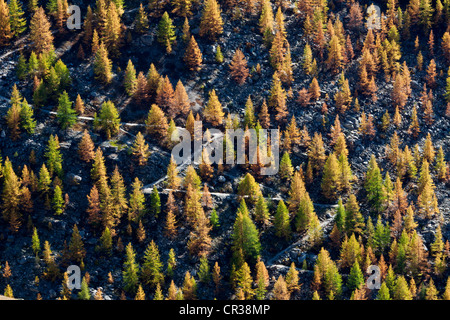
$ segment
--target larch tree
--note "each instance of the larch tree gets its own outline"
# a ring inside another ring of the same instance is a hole
[[[223,117],[224,115],[221,104],[214,89],[212,89],[209,93],[209,99],[207,104],[203,112],[204,118],[205,116],[206,121],[210,122],[213,126],[221,125],[223,121]]]
[[[204,4],[203,11],[200,23],[200,33],[199,33],[201,37],[207,37],[211,40],[215,41],[218,35],[222,34],[223,30],[223,21],[221,15],[221,10],[219,5],[216,0],[206,0]]]
[[[230,64],[230,72],[231,76],[233,79],[235,81],[240,85],[244,84],[249,74],[247,66],[247,60],[246,60],[244,55],[240,49],[237,49],[234,54],[232,60]]]
[[[69,250],[69,256],[71,260],[80,263],[86,255],[86,251],[78,228],[76,224],[75,224],[72,231],[72,235],[69,244],[68,248]]]
[[[189,21],[187,17],[185,17],[182,29],[182,35],[181,37],[184,43],[185,43],[190,39],[191,35]]]
[[[314,100],[318,100],[316,99],[320,98],[321,93],[320,92],[320,87],[318,82],[316,78],[317,77],[314,77],[310,84],[309,89],[308,88],[310,96]]]
[[[435,214],[439,213],[437,198],[434,190],[435,188],[434,184],[430,176],[429,171],[429,166],[427,160],[424,160],[420,173],[419,184],[418,206],[420,211],[425,217],[429,218]]]
[[[113,217],[115,221],[119,222],[121,218],[128,208],[128,205],[126,197],[126,189],[124,181],[122,176],[119,171],[118,166],[116,165],[112,174],[110,178],[111,188],[111,198],[114,204],[113,205]]]
[[[11,138],[13,141],[19,138],[20,136],[20,126],[21,118],[20,120],[21,109],[21,105],[20,100],[16,102],[15,102],[11,99],[12,103],[11,107],[8,109],[5,119],[6,117],[6,123],[9,130],[11,134]],[[13,91],[13,95],[16,91],[18,95],[19,98],[20,94],[18,93],[17,86],[16,88],[14,84]]]
[[[276,112],[275,118],[278,122],[282,123],[287,121],[287,117],[288,113],[286,103],[286,93],[282,86],[281,81],[276,71],[273,76],[272,87],[271,85],[270,95],[268,103],[270,107],[274,108]]]
[[[95,114],[94,119],[94,127],[98,130],[103,131],[108,139],[109,139],[113,136],[117,135],[119,133],[120,125],[120,117],[118,112],[113,102],[107,101],[102,104],[100,111],[99,116]]]
[[[180,115],[186,116],[190,110],[190,102],[189,97],[183,84],[180,79],[177,83],[176,88],[175,87],[173,110],[171,111],[172,117],[175,115],[182,114]]]
[[[84,19],[83,28],[84,33],[83,42],[85,45],[90,46],[90,45],[92,41],[94,26],[94,15],[92,9],[90,5],[88,5],[86,15]]]
[[[264,99],[262,104],[260,112],[258,114],[259,121],[262,127],[262,128],[267,129],[270,127],[270,117],[268,109],[268,106],[265,99]]]
[[[434,149],[430,133],[428,133],[425,142],[423,152],[423,159],[429,161],[427,162],[431,164],[434,162],[435,158],[435,149]]]
[[[288,205],[290,212],[297,212],[299,205],[306,193],[306,190],[303,178],[299,171],[295,171],[291,180],[291,185],[290,185]]]
[[[325,197],[330,200],[335,200],[337,197],[337,193],[339,189],[339,164],[335,154],[331,153],[325,163],[323,169],[322,184],[321,182],[322,191]]]
[[[280,32],[276,32],[269,52],[270,54],[270,59],[271,65],[276,71],[280,70],[283,62],[286,51],[285,45],[286,41],[283,37],[282,33]]]
[[[450,63],[450,34],[449,32],[445,32],[443,35],[442,39],[441,48],[443,52],[444,56],[444,57],[446,60],[447,64]]]
[[[345,205],[346,215],[346,221],[345,219],[347,233],[351,234],[352,233],[360,234],[364,228],[364,219],[360,211],[360,208],[355,195],[350,193],[349,199]]]
[[[85,106],[84,102],[79,94],[78,94],[76,98],[75,105],[75,110],[78,115],[82,115],[83,114],[85,110]]]
[[[312,221],[315,215],[313,203],[308,193],[305,193],[304,197],[301,200],[295,215],[295,227],[298,232],[308,231],[309,234],[310,226],[311,222],[316,223]],[[315,228],[318,226],[312,226]]]
[[[53,36],[50,30],[51,25],[42,7],[39,7],[35,12],[30,22],[30,38],[32,42],[32,47],[36,54],[43,53],[48,53],[54,49],[53,44]]]
[[[251,276],[251,272],[247,262],[244,262],[241,267],[237,270],[236,275],[236,288],[237,296],[241,295],[244,300],[251,300],[254,295],[254,291],[252,287],[253,280]]]
[[[176,236],[177,232],[177,225],[176,227],[177,222],[176,217],[173,211],[174,210],[169,210],[166,217],[165,232],[166,236],[172,239]]]
[[[164,141],[167,136],[167,132],[168,126],[167,119],[163,111],[155,104],[153,104],[149,112],[145,123],[147,127],[147,133],[151,135],[160,141]]]
[[[199,267],[198,274],[199,281],[206,284],[210,282],[211,278],[210,268],[208,262],[208,258],[204,256],[203,256],[201,257],[200,258],[200,263]]]
[[[149,96],[148,87],[148,83],[146,78],[143,72],[139,72],[137,77],[135,80],[135,84],[134,89],[132,95],[133,99],[135,100],[138,105],[142,105],[147,101],[148,101]]]
[[[20,209],[21,201],[20,182],[18,177],[15,173],[13,169],[12,164],[7,157],[3,168],[3,178],[2,203],[1,207],[4,220],[8,222],[10,226],[11,231],[17,232],[21,224],[21,214]]]
[[[135,29],[138,33],[142,34],[146,32],[147,31],[149,27],[147,14],[141,2],[140,5],[140,6],[137,14],[135,20]]]
[[[331,39],[329,43],[328,56],[326,63],[328,67],[329,68],[335,73],[339,72],[341,68],[343,63],[342,50],[341,45],[337,36],[335,34]]]
[[[445,160],[445,157],[444,152],[442,147],[441,145],[436,156],[436,161],[435,170],[437,171],[437,175],[438,179],[442,181],[446,179],[449,172],[449,169]]]
[[[108,56],[108,51],[103,42],[101,42],[99,47],[95,55],[94,66],[94,70],[95,78],[105,84],[109,84],[112,79],[112,63]]]
[[[184,300],[192,300],[196,299],[197,284],[195,278],[191,275],[189,271],[186,271],[183,283],[182,294],[184,298]]]
[[[4,46],[9,44],[10,39],[13,37],[13,32],[11,29],[9,8],[7,2],[4,0],[0,0],[0,46]]]
[[[246,201],[250,203],[255,203],[259,197],[262,193],[259,185],[256,181],[254,177],[249,173],[246,173],[246,174],[243,179],[239,182],[237,193],[240,197],[241,199],[245,197],[246,197]]]
[[[163,109],[163,110],[167,110],[173,107],[174,103],[174,90],[171,81],[170,81],[168,76],[166,75],[165,77],[161,77],[160,84],[158,87],[157,92],[156,98],[155,100],[159,107]]]
[[[145,140],[143,135],[142,135],[140,131],[136,136],[135,140],[131,149],[134,157],[136,158],[139,166],[144,166],[147,162],[148,158],[150,155],[149,147]]]
[[[146,206],[144,193],[142,191],[142,182],[136,177],[132,185],[132,191],[129,198],[129,208],[128,212],[129,220],[136,221],[142,218],[147,212],[147,206]]]
[[[211,249],[211,244],[212,240],[210,234],[211,228],[209,220],[206,216],[204,211],[201,207],[198,211],[193,228],[189,235],[189,239],[187,245],[189,251],[191,255],[202,256],[206,256],[210,253]]]
[[[426,77],[427,85],[432,88],[434,88],[436,84],[436,79],[435,79],[437,75],[436,70],[436,64],[434,59],[432,59],[429,64],[426,71]]]
[[[307,152],[309,163],[311,163],[311,168],[317,173],[321,172],[322,169],[325,162],[327,158],[325,154],[325,150],[323,142],[322,135],[321,134],[316,132],[310,144]]]
[[[428,31],[432,27],[433,21],[432,21],[434,9],[430,0],[421,0],[420,2],[419,11],[420,23],[423,27],[425,31]]]
[[[167,188],[174,190],[177,190],[180,185],[181,181],[181,179],[178,175],[177,165],[176,164],[173,158],[172,156],[169,164],[167,168],[167,179],[166,184]]]
[[[147,74],[147,90],[149,95],[154,99],[159,85],[160,77],[161,77],[154,65],[155,64],[151,63],[149,70]]]
[[[171,4],[173,8],[172,13],[174,13],[178,16],[184,17],[186,18],[192,15],[191,9],[192,5],[192,1],[190,0],[171,0]]]
[[[99,193],[97,187],[94,185],[91,189],[90,193],[87,196],[88,203],[88,207],[86,211],[88,214],[88,222],[94,226],[95,227],[97,227],[101,225],[102,220]]]
[[[262,3],[261,14],[259,20],[260,33],[265,36],[271,34],[272,34],[274,26],[274,18],[271,3],[269,0],[263,0]],[[265,42],[268,43],[270,39],[269,40],[266,36],[265,38]]]
[[[202,54],[194,37],[195,36],[191,36],[188,44],[186,50],[184,57],[184,60],[188,69],[191,71],[199,71],[201,67],[202,61]]]
[[[287,285],[282,275],[280,275],[274,285],[273,290],[274,299],[277,300],[289,300],[290,298],[290,294],[288,290]]]

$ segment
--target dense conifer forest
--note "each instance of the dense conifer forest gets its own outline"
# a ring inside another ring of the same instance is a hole
[[[160,0],[21,0],[0,0],[0,293],[7,297],[29,300],[367,300],[450,300],[450,66],[450,0]],[[224,132],[228,129],[279,129],[278,148],[272,149],[274,136],[261,138],[255,154],[246,154],[240,164],[214,162],[206,150],[215,142],[236,160],[240,149],[250,150],[249,137],[235,140]],[[199,138],[203,151],[193,155],[195,161],[178,163],[172,153],[182,131]],[[68,266],[80,267],[81,288],[70,287]],[[260,172],[272,160],[279,159],[279,171],[267,176]],[[374,268],[379,286],[370,286]]]

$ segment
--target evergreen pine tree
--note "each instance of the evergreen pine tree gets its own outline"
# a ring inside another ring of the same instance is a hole
[[[350,290],[353,291],[353,290],[361,288],[361,287],[364,283],[364,277],[362,272],[357,261],[355,261],[350,271],[349,277],[347,281],[347,285]]]
[[[60,96],[58,100],[58,106],[57,115],[58,121],[62,129],[67,129],[71,127],[76,123],[77,119],[76,113],[74,109],[72,107],[72,100],[71,102],[66,91],[64,91]]]
[[[107,101],[102,104],[99,116],[94,115],[94,127],[99,130],[103,131],[108,139],[118,134],[120,127],[120,119],[119,114],[113,102]]]
[[[233,226],[232,241],[232,249],[234,254],[235,260],[241,252],[242,258],[246,260],[249,259],[255,260],[259,253],[261,249],[261,245],[259,239],[259,235],[256,227],[250,217],[244,200],[241,200],[240,206],[237,213],[236,219]]]
[[[81,288],[79,293],[78,294],[78,298],[81,300],[90,300],[91,295],[90,294],[88,285],[85,277],[83,277],[81,284]]]
[[[157,32],[157,40],[164,46],[165,46],[167,54],[172,52],[172,45],[174,42],[176,38],[174,27],[170,18],[167,12],[164,12],[160,21],[158,25]]]
[[[158,190],[157,190],[155,186],[154,185],[150,198],[150,213],[156,218],[157,218],[161,211],[161,203]]]
[[[10,0],[8,6],[9,4],[9,16],[10,20],[11,30],[14,36],[18,36],[26,30],[26,19],[23,17],[24,13],[21,3],[17,0]]]
[[[123,272],[123,286],[124,290],[130,293],[134,293],[137,290],[139,279],[138,275],[139,271],[139,266],[136,262],[135,257],[136,254],[130,242],[126,248],[126,259],[124,263]]]
[[[159,250],[155,242],[152,240],[145,250],[144,255],[144,261],[142,267],[142,278],[144,283],[149,285],[154,286],[158,283],[162,284],[164,283],[163,266],[162,262],[160,261],[160,257]]]
[[[129,96],[131,96],[135,93],[136,89],[137,80],[136,75],[136,71],[132,62],[129,60],[125,71],[124,82],[124,86],[126,91]]]
[[[60,149],[59,140],[57,135],[50,135],[49,141],[46,149],[45,156],[47,160],[46,162],[48,170],[51,176],[54,174],[61,178],[63,176],[62,161],[62,155],[59,149]]]
[[[54,193],[52,201],[53,208],[55,212],[55,215],[60,215],[63,213],[64,209],[64,201],[61,188],[57,185],[54,190]]]
[[[274,217],[275,234],[279,237],[281,237],[285,239],[285,240],[289,240],[291,236],[291,231],[289,217],[289,212],[283,200],[280,200],[278,204],[276,213]]]
[[[68,250],[69,248],[69,256],[71,260],[77,262],[77,263],[81,263],[86,254],[86,250],[85,250],[83,242],[77,226],[76,223],[73,228],[72,235],[70,240]]]
[[[36,227],[33,228],[32,241],[32,246],[33,252],[37,255],[40,253],[41,249],[40,242]]]

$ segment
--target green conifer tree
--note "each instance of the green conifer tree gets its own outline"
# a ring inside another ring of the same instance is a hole
[[[130,293],[134,293],[137,289],[139,281],[139,266],[136,262],[135,257],[136,254],[130,242],[126,248],[126,258],[124,263],[123,272],[123,288],[126,292]]]
[[[157,40],[166,48],[166,52],[168,53],[172,52],[172,45],[176,38],[174,26],[173,27],[172,21],[169,16],[167,12],[164,12],[160,21],[158,25],[157,32]]]
[[[161,286],[164,282],[163,265],[160,260],[160,256],[158,247],[154,241],[152,240],[145,250],[144,255],[144,261],[142,267],[142,278],[144,283],[148,285],[155,286],[158,282]]]
[[[57,115],[58,121],[62,129],[67,129],[71,127],[75,124],[77,120],[77,116],[75,111],[72,107],[72,100],[71,102],[66,91],[64,91],[60,96],[58,100],[58,106]]]
[[[150,213],[156,218],[157,218],[161,211],[161,203],[159,193],[156,187],[157,186],[154,186],[150,197]]]
[[[280,200],[278,204],[276,213],[274,218],[275,234],[279,237],[281,237],[285,239],[285,240],[289,240],[291,236],[291,230],[289,218],[289,212],[283,200]]]

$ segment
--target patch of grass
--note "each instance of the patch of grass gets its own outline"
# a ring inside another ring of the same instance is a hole
[[[117,140],[111,140],[110,143],[111,146],[119,148],[118,149],[118,151],[120,151],[128,147],[127,146],[127,145]]]

